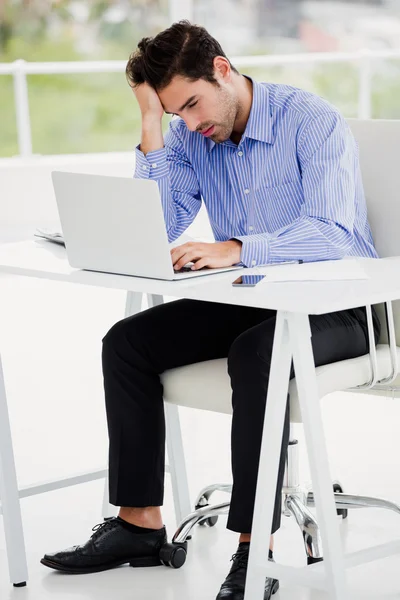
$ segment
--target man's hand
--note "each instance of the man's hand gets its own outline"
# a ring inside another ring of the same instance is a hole
[[[164,110],[158,95],[156,91],[147,83],[144,83],[131,88],[138,102],[141,112],[143,120],[157,120],[161,121],[164,113]]]
[[[242,243],[237,240],[231,240],[224,242],[211,243],[189,242],[171,250],[171,256],[174,269],[178,271],[189,262],[194,262],[192,270],[198,270],[204,267],[215,268],[226,267],[234,265],[240,262],[241,247]]]
[[[131,87],[138,102],[141,111],[142,119],[142,131],[140,148],[145,156],[150,152],[163,148],[164,144],[162,129],[162,118],[164,110],[158,95],[156,91],[147,83]]]

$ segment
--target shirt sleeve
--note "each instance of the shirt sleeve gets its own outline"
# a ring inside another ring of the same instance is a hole
[[[246,266],[276,263],[288,260],[301,260],[305,262],[340,259],[347,255],[354,242],[353,232],[355,213],[355,181],[356,163],[358,159],[356,143],[344,118],[338,112],[328,112],[318,116],[298,130],[297,153],[302,179],[304,198],[300,216],[288,225],[272,233],[241,236],[234,238],[242,241],[241,262]]]
[[[150,152],[145,155],[140,151],[140,145],[136,149],[136,164],[134,178],[151,179],[158,183],[169,242],[178,238],[189,226],[195,218],[201,207],[201,198],[199,185],[196,175],[190,162],[186,155],[182,142],[171,124],[165,137],[164,148]]]

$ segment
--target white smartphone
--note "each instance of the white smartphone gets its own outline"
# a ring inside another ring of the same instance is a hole
[[[254,287],[261,281],[265,278],[265,275],[243,275],[233,281],[232,285],[234,286],[243,287]]]

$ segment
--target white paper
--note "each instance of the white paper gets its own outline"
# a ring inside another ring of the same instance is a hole
[[[45,228],[37,228],[33,236],[44,239],[48,241],[63,245],[65,245],[65,243],[62,232],[51,229]]]
[[[362,259],[342,259],[344,260],[322,261],[290,265],[274,265],[272,269],[267,266],[257,268],[257,274],[261,274],[265,275],[265,279],[261,283],[301,281],[321,281],[344,280],[351,280],[370,279],[362,265]]]

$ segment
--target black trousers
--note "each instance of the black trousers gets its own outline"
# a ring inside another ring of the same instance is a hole
[[[178,300],[147,310],[116,323],[104,337],[102,358],[109,441],[109,483],[110,501],[113,505],[139,507],[163,505],[165,454],[165,426],[163,404],[163,390],[159,374],[169,369],[206,360],[227,357],[232,389],[233,416],[231,438],[233,489],[227,528],[237,532],[250,533],[252,521],[264,415],[276,318],[277,311],[189,300]],[[350,310],[310,317],[313,352],[316,366],[364,355],[369,351],[365,308]],[[280,528],[281,508],[281,494],[289,436],[289,402],[286,413],[276,494],[272,533]],[[380,335],[379,321],[374,311],[374,329],[377,343]]]

